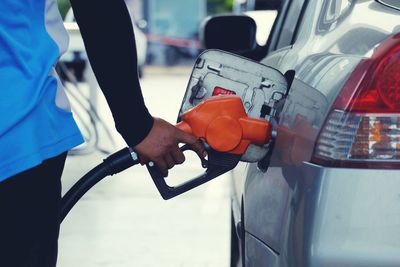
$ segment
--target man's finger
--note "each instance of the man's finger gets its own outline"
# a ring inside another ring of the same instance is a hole
[[[199,139],[192,135],[185,133],[187,132],[180,131],[181,133],[179,137],[179,141],[183,143],[189,144],[191,147],[199,156],[203,158],[207,156],[207,154],[203,145],[200,141]]]
[[[190,143],[191,149],[197,153],[199,157],[204,158],[207,156],[207,153],[205,149],[203,144],[202,144],[200,140],[197,140],[195,143],[191,144]]]
[[[164,155],[164,161],[166,162],[168,170],[169,169],[170,169],[174,167],[175,163],[175,162],[171,154],[168,153]]]
[[[172,149],[171,154],[176,164],[181,164],[185,161],[185,157],[182,151],[178,148],[173,150]]]
[[[168,168],[167,164],[164,159],[159,159],[161,160],[154,161],[154,162],[158,168],[161,173],[162,173],[164,177],[167,177],[168,175]]]

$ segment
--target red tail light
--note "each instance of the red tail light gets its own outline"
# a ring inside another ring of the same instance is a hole
[[[363,60],[351,75],[336,100],[321,132],[314,150],[313,161],[324,166],[355,167],[400,167],[400,33],[386,41],[376,48],[371,58]]]

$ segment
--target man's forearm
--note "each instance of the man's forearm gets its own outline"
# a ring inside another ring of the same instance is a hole
[[[147,135],[153,124],[153,119],[146,108],[144,102],[140,87],[137,71],[137,58],[135,40],[132,25],[128,11],[123,0],[71,0],[71,4],[84,41],[88,56],[98,82],[106,98],[111,110],[118,130],[129,145],[134,146],[143,140]]]

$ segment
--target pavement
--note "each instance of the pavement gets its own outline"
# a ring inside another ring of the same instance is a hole
[[[82,267],[129,267],[133,266],[144,267],[162,266],[169,267],[223,267],[229,265],[230,223],[229,177],[225,175],[175,199],[164,201],[156,189],[145,167],[136,166],[120,174],[105,179],[88,192],[72,211],[61,226],[58,267]],[[142,88],[146,103],[153,116],[161,117],[172,123],[174,123],[191,71],[188,67],[163,68],[159,67],[148,67],[141,82]],[[68,156],[63,177],[64,193],[80,177],[101,161],[106,156],[97,151],[92,154]],[[100,147],[112,151],[124,147],[124,142],[113,127],[113,120],[102,94],[98,93],[96,103],[97,109],[104,123],[111,129],[116,145],[113,146],[103,131],[100,131]],[[187,162],[171,171],[168,181],[173,184],[201,173],[200,162],[194,155],[187,155]],[[80,88],[84,94],[88,94],[88,87],[83,84]],[[129,107],[125,108],[129,117]]]

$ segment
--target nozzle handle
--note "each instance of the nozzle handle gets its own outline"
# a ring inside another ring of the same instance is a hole
[[[218,152],[207,146],[206,145],[206,149],[208,156],[208,160],[203,158],[199,157],[202,163],[202,167],[206,169],[204,173],[185,182],[179,185],[175,186],[169,186],[160,170],[154,164],[148,163],[146,165],[151,176],[155,184],[163,199],[167,200],[182,194],[207,182],[233,169],[238,163],[240,159],[240,155],[225,153]],[[180,149],[183,151],[192,150],[187,144]]]

